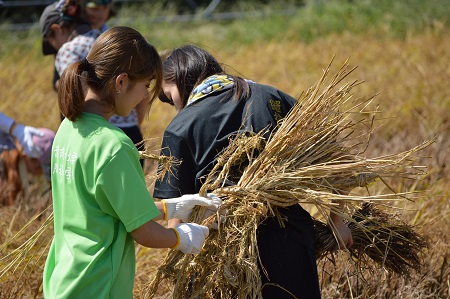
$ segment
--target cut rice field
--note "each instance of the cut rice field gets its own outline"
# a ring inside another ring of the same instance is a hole
[[[398,193],[418,194],[411,200],[400,200],[390,203],[388,211],[421,236],[428,246],[419,252],[408,272],[398,271],[367,262],[367,267],[355,267],[338,252],[317,260],[323,298],[448,298],[450,281],[449,255],[450,207],[450,65],[450,33],[443,27],[397,39],[367,34],[363,36],[345,33],[326,36],[307,43],[299,41],[272,41],[256,42],[234,47],[223,45],[214,40],[202,39],[202,44],[225,64],[226,69],[249,79],[274,86],[298,98],[321,78],[323,71],[334,56],[331,74],[348,59],[350,65],[358,67],[346,78],[350,81],[363,81],[355,89],[355,97],[372,98],[370,106],[377,110],[371,130],[370,141],[363,155],[370,157],[379,157],[406,151],[428,140],[434,141],[418,152],[414,165],[426,166],[426,171],[412,180],[393,175],[389,180],[389,191],[385,184],[371,183],[367,187],[371,194]],[[51,222],[45,222],[52,213],[46,209],[51,201],[50,194],[32,182],[24,194],[10,207],[0,207],[0,298],[42,298],[41,280],[47,245],[51,237]],[[0,110],[26,124],[57,130],[59,119],[56,94],[51,88],[52,58],[41,56],[38,37],[28,37],[34,40],[29,48],[8,49],[8,55],[0,56],[0,100]],[[145,248],[136,246],[137,268],[135,287],[135,298],[150,298],[149,288],[169,251]],[[176,111],[170,107],[156,101],[143,125],[149,153],[158,154],[160,137]],[[174,288],[170,282],[160,283],[152,298],[172,298]],[[156,168],[152,158],[145,161],[149,191],[152,189]],[[307,209],[315,216],[320,217],[320,211],[313,205],[307,205]],[[19,267],[6,267],[12,261],[22,259]],[[152,31],[142,33],[152,42]]]

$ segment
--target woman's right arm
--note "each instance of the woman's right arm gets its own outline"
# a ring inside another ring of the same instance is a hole
[[[133,239],[138,243],[144,246],[152,248],[171,248],[175,246],[177,242],[177,236],[175,232],[171,229],[166,228],[155,221],[151,220],[131,232]]]
[[[135,241],[144,246],[154,248],[169,248],[180,251],[186,254],[198,254],[201,250],[206,239],[209,234],[209,230],[206,226],[202,226],[194,223],[183,223],[173,228],[166,228],[152,220],[132,231],[131,235]]]

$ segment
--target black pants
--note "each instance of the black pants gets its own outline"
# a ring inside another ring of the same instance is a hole
[[[286,217],[285,228],[280,227],[277,217],[272,217],[265,220],[257,229],[257,237],[259,253],[262,265],[259,265],[263,285],[262,294],[264,299],[287,299],[298,298],[300,299],[321,298],[318,277],[316,261],[314,251],[314,234],[313,223],[309,213],[298,205],[284,209],[278,209]],[[267,277],[264,271],[261,267],[267,272]]]
[[[143,136],[139,127],[138,126],[134,126],[132,127],[125,127],[121,128],[124,132],[132,141],[137,147],[138,150],[144,150],[145,146],[143,140]],[[143,167],[144,165],[144,160],[142,159],[140,159],[141,166]]]

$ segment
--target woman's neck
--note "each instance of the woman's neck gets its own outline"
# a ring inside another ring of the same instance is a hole
[[[104,118],[108,121],[112,116],[114,114],[112,109],[104,104],[104,103],[100,101],[96,94],[95,94],[89,90],[88,90],[83,106],[83,111],[89,113],[96,114]]]

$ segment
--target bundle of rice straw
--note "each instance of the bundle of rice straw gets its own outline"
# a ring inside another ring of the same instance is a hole
[[[350,255],[353,257],[357,264],[358,268],[365,269],[374,262],[384,268],[391,272],[407,276],[411,269],[420,270],[421,261],[419,254],[423,249],[428,247],[428,243],[426,239],[413,230],[413,228],[393,215],[384,212],[369,203],[364,203],[352,216],[352,221],[349,221],[348,225],[352,233],[353,241],[353,245],[349,250]],[[316,253],[316,258],[319,260],[326,257],[333,257],[337,244],[330,227],[320,220],[315,219],[314,222]]]
[[[331,63],[327,67],[318,83],[300,96],[297,103],[266,142],[262,138],[263,133],[238,135],[230,140],[230,144],[221,154],[215,167],[208,176],[200,192],[204,194],[211,191],[222,198],[224,202],[218,214],[226,211],[225,215],[218,217],[214,215],[202,221],[202,210],[195,211],[192,221],[208,225],[219,220],[218,230],[212,230],[200,254],[193,256],[174,251],[169,252],[145,293],[149,297],[153,297],[162,281],[168,281],[174,284],[173,298],[261,298],[261,280],[258,268],[258,250],[256,238],[256,228],[266,217],[277,216],[277,207],[286,207],[297,204],[313,204],[324,217],[332,210],[360,229],[359,235],[367,242],[377,237],[360,222],[338,209],[337,203],[344,202],[349,206],[358,205],[364,202],[381,202],[385,204],[389,201],[403,199],[409,194],[388,194],[363,196],[347,193],[355,187],[364,187],[374,180],[389,177],[409,177],[424,174],[420,167],[409,166],[413,154],[432,143],[426,142],[415,148],[401,153],[370,159],[362,156],[361,145],[368,144],[373,125],[373,112],[365,111],[372,100],[352,99],[351,90],[362,82],[356,81],[338,86],[355,68],[350,69],[346,61],[327,85]],[[225,187],[223,182],[233,173],[233,166],[242,165],[242,160],[247,160],[248,164],[236,185]],[[386,257],[399,256],[401,260],[403,252],[396,251]],[[337,240],[340,236],[333,230],[332,234]],[[359,131],[360,127],[366,128],[368,132]],[[408,252],[409,248],[399,248]],[[382,257],[385,252],[377,252]]]

